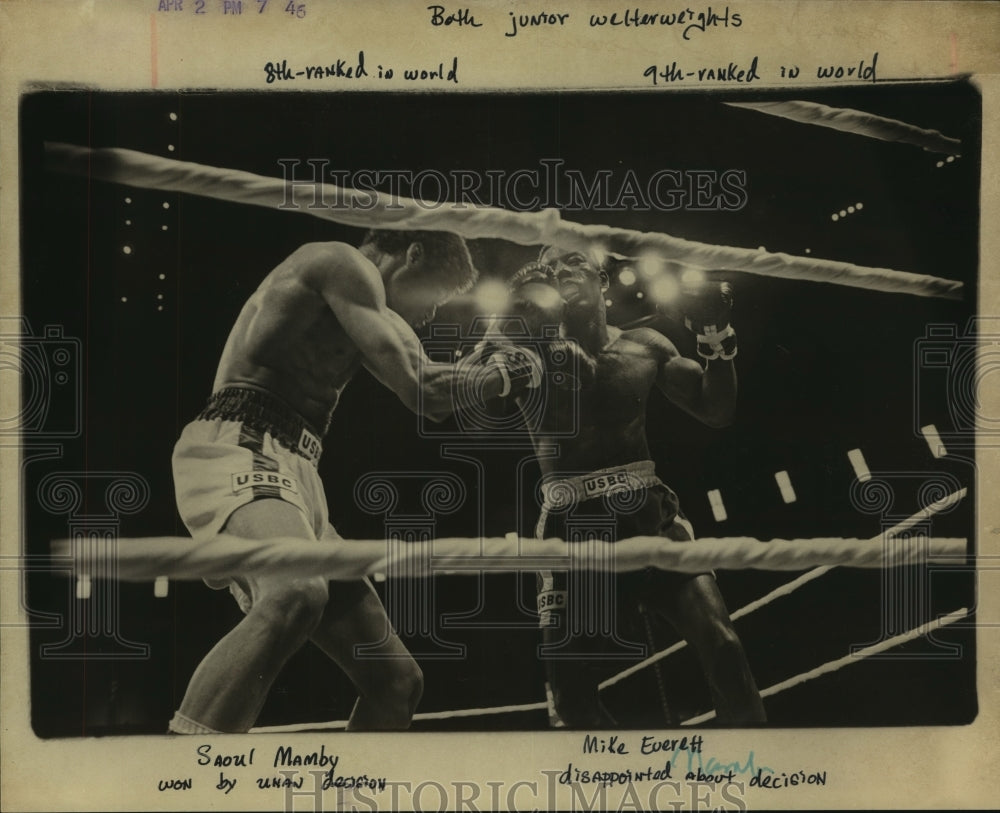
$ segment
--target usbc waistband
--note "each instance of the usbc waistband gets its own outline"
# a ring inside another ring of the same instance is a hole
[[[197,420],[222,420],[237,421],[257,431],[269,433],[274,440],[317,466],[322,452],[322,445],[319,436],[302,416],[278,398],[260,390],[241,387],[226,387],[214,393],[201,413],[197,416]]]
[[[655,471],[655,464],[651,459],[599,470],[587,474],[568,477],[558,476],[542,483],[543,506],[545,510],[561,509],[577,503],[611,494],[634,491],[662,484]]]

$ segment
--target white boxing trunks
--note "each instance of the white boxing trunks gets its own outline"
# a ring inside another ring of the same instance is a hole
[[[296,506],[302,513],[317,538],[340,539],[329,523],[328,505],[317,468],[321,450],[319,438],[305,420],[277,398],[259,390],[231,387],[215,392],[200,415],[185,427],[174,448],[172,462],[177,505],[182,520],[194,539],[209,539],[219,534],[235,510],[257,499],[276,498]],[[249,607],[247,596],[229,579],[212,579],[205,582],[216,590],[229,587],[245,612]]]

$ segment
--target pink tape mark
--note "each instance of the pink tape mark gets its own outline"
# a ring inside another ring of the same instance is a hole
[[[150,46],[151,62],[151,87],[156,88],[158,84],[158,60],[157,47],[158,39],[157,34],[156,17],[155,13],[151,15],[151,42]]]

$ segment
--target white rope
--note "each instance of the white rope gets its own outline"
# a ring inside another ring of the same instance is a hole
[[[600,225],[585,225],[562,220],[554,208],[538,212],[520,212],[473,204],[432,206],[413,199],[393,196],[388,204],[377,194],[320,183],[298,183],[241,171],[184,162],[120,148],[93,149],[49,141],[44,145],[48,169],[141,188],[159,189],[303,213],[355,227],[452,231],[468,239],[497,238],[523,245],[553,244],[580,250],[596,248],[630,257],[650,252],[671,260],[707,269],[721,269],[789,279],[831,283],[885,292],[962,299],[962,282],[894,270],[751,249],[704,244],[661,233],[651,233]],[[289,205],[303,186],[309,186],[309,204],[315,198],[329,202],[327,206]]]
[[[339,730],[345,730],[348,724],[348,720],[336,720],[319,722],[253,727],[246,733],[257,734],[296,733],[316,731]]]
[[[922,637],[928,633],[966,618],[969,610],[962,608],[932,622],[928,622],[907,632],[882,641],[773,685],[761,691],[761,698],[773,696],[785,690],[838,670],[848,665]],[[474,708],[414,714],[413,720],[438,720],[540,710],[547,709],[547,702],[481,708]],[[347,724],[346,720],[306,723],[252,728],[249,733],[289,733],[318,730],[344,730]],[[682,721],[681,725],[696,725],[713,719],[716,715],[714,710]],[[606,682],[600,686],[605,688]]]
[[[730,618],[734,622],[766,606],[777,599],[791,594],[806,584],[819,578],[831,570],[835,566],[822,566],[809,571],[775,589],[731,613]],[[927,506],[879,536],[870,539],[869,543],[873,544],[893,538],[907,531],[915,525],[955,505],[967,495],[967,489],[963,488]],[[688,644],[683,639],[602,682],[599,687],[603,690],[622,681],[651,665],[681,650]]]
[[[849,108],[836,108],[812,102],[790,100],[778,102],[739,102],[726,103],[732,107],[744,108],[795,121],[866,136],[886,141],[904,143],[920,147],[926,151],[954,155],[961,154],[961,141],[944,135],[936,130],[922,128],[897,120],[879,116]]]
[[[760,692],[762,698],[773,696],[785,690],[822,676],[839,670],[844,667],[922,637],[928,633],[961,620],[968,616],[968,608],[962,608],[938,619],[921,625],[909,631],[861,649],[857,651],[785,680],[765,689]],[[713,719],[716,715],[714,710],[683,721],[681,725],[694,725]]]
[[[651,567],[695,574],[716,569],[802,570],[818,565],[876,568],[926,563],[929,559],[942,564],[965,564],[968,544],[964,538],[924,538],[899,551],[861,539],[825,538],[762,541],[744,537],[676,542],[656,536],[639,536],[613,543],[598,541],[566,543],[558,539],[537,540],[502,537],[481,539],[447,538],[417,542],[377,540],[349,540],[329,544],[295,538],[251,540],[223,534],[201,542],[181,537],[156,537],[110,540],[58,540],[52,544],[55,556],[71,558],[73,569],[79,575],[141,582],[163,576],[179,579],[223,578],[241,574],[295,575],[312,574],[340,580],[356,580],[378,572],[395,578],[453,574],[469,574],[550,570],[583,570],[625,572]]]
[[[480,708],[472,708],[434,712],[422,712],[414,714],[412,720],[417,721],[453,719],[542,710],[547,708],[546,702],[542,701],[532,703]],[[290,733],[320,730],[345,730],[348,724],[348,720],[335,720],[337,721],[292,724],[275,726],[265,726],[251,728],[249,733]]]

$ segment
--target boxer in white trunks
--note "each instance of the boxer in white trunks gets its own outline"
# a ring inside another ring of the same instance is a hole
[[[454,392],[469,372],[428,360],[413,329],[432,318],[437,305],[474,284],[476,274],[463,239],[449,233],[380,231],[369,233],[359,249],[340,242],[303,245],[272,271],[245,304],[226,342],[208,405],[183,431],[174,451],[173,464],[178,509],[195,540],[224,532],[242,538],[295,537],[323,542],[340,538],[329,523],[326,497],[316,469],[323,437],[345,387],[362,364],[412,409],[436,420],[452,413]],[[254,725],[271,686],[287,659],[309,639],[344,669],[360,693],[349,721],[349,729],[398,729],[407,727],[422,692],[422,672],[391,628],[381,603],[369,582],[330,582],[324,577],[304,574],[300,577],[259,576],[212,583],[216,587],[229,586],[246,615],[202,660],[168,729],[176,733],[244,732]],[[512,379],[528,386],[533,378],[515,364],[508,370],[501,354],[485,376],[480,367],[475,390],[485,398],[510,390]],[[355,653],[359,644],[373,648],[362,658]]]

